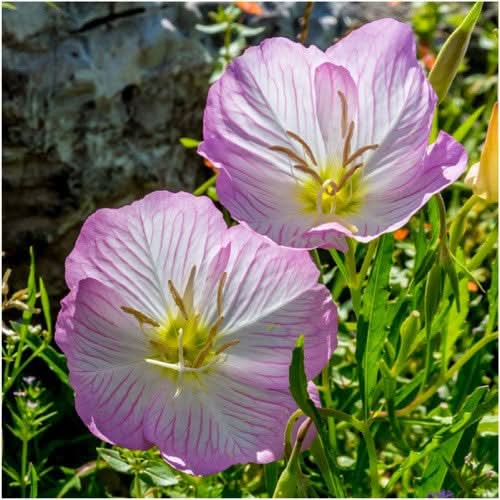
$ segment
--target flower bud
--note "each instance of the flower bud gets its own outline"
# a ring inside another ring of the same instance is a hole
[[[408,358],[412,351],[412,345],[420,329],[420,314],[417,310],[413,310],[410,314],[403,322],[400,328],[400,345],[397,358],[392,369],[392,373],[395,377],[400,373],[404,366],[407,362]]]
[[[465,178],[465,183],[471,186],[474,193],[489,202],[494,203],[498,203],[498,103],[494,104],[488,127],[486,138],[480,158],[480,162],[471,166]]]
[[[446,41],[439,53],[432,70],[429,75],[429,81],[433,87],[440,102],[444,99],[463,59],[468,46],[472,32],[481,12],[482,6],[482,2],[476,2],[463,21]]]

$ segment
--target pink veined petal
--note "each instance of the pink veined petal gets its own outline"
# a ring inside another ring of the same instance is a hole
[[[351,33],[328,49],[326,53],[332,62],[346,67],[353,78],[358,90],[359,108],[358,123],[355,124],[353,149],[372,144],[378,144],[379,148],[375,152],[369,151],[362,156],[366,163],[364,169],[365,174],[368,178],[381,176],[392,177],[398,169],[409,173],[425,154],[436,98],[435,94],[416,58],[415,40],[410,26],[391,19],[382,19],[365,25]]]
[[[148,347],[144,335],[140,330],[137,320],[120,309],[124,299],[114,290],[91,278],[80,280],[63,302],[56,329],[56,341],[66,356],[70,373],[70,382],[75,390],[76,408],[79,415],[92,432],[105,441],[132,448],[147,449],[153,445],[143,434],[144,417],[150,401],[151,394],[159,381],[164,388],[169,386],[168,380],[159,380],[157,371],[143,360],[148,354]]]
[[[239,341],[225,352],[227,357],[220,370],[229,377],[255,387],[288,390],[288,372],[292,351],[299,336],[305,335],[305,363],[309,380],[318,374],[328,361],[336,345],[337,323],[337,310],[325,285],[318,284],[318,271],[307,252],[278,246],[267,238],[256,234],[243,226],[235,226],[228,230],[228,239],[231,243],[231,254],[227,269],[227,279],[223,297],[223,310],[224,320],[217,340],[220,344]]]
[[[465,169],[467,162],[467,155],[463,146],[446,133],[440,132],[437,141],[429,147],[421,163],[415,167],[411,175],[398,174],[392,179],[390,189],[379,192],[375,191],[368,194],[362,211],[359,215],[346,218],[351,223],[357,225],[360,231],[355,238],[366,242],[383,233],[390,232],[404,225],[416,211],[420,209],[431,197],[458,179]]]
[[[297,134],[310,146],[317,162],[323,162],[326,153],[320,127],[315,113],[310,111],[316,107],[314,80],[316,67],[328,61],[325,55],[314,47],[307,48],[283,38],[274,38],[264,42],[258,47],[249,48],[229,66],[223,75],[210,89],[204,116],[204,140],[198,151],[220,170],[217,182],[217,189],[220,200],[230,211],[233,218],[249,224],[254,230],[266,234],[278,243],[289,246],[307,247],[311,239],[307,232],[314,224],[314,215],[304,214],[297,196],[297,182],[305,176],[294,167],[294,162],[285,153],[269,149],[274,146],[286,147],[301,157],[307,156],[306,149],[286,132]],[[321,243],[341,246],[345,244],[341,234],[331,234]],[[311,247],[323,245],[314,243]]]
[[[284,430],[289,417],[297,407],[291,396],[285,391],[253,388],[213,371],[200,380],[199,387],[194,383],[185,386],[180,396],[172,401],[168,400],[163,389],[159,388],[152,398],[153,403],[148,414],[148,423],[145,427],[146,437],[159,445],[163,457],[176,468],[192,474],[213,474],[237,463],[268,463],[281,458],[283,454]],[[309,445],[315,433],[311,431],[305,446]],[[310,388],[314,400],[315,388]]]
[[[340,167],[343,154],[344,139],[347,134],[350,121],[358,122],[358,92],[355,84],[349,72],[344,68],[331,63],[324,63],[316,69],[315,80],[316,110],[324,143],[327,149],[327,158]],[[345,117],[343,117],[343,99],[345,104]]]
[[[197,276],[204,276],[211,255],[218,250],[226,225],[221,214],[207,197],[196,198],[189,194],[159,191],[148,195],[143,199],[120,209],[101,209],[87,219],[73,250],[66,261],[66,282],[71,289],[84,277],[93,277],[115,289],[122,295],[125,306],[132,307],[159,321],[164,319],[167,309],[175,307],[166,283],[170,279],[179,290],[183,290],[192,267],[197,265]]]

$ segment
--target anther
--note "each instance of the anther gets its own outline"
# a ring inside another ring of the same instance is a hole
[[[121,306],[121,308],[125,313],[133,315],[138,321],[142,327],[142,324],[148,324],[153,326],[154,327],[159,327],[160,325],[157,321],[149,317],[143,313],[131,307],[125,306]]]
[[[346,173],[342,178],[337,188],[339,190],[343,188],[348,180],[350,179],[357,169],[363,166],[363,165],[362,161],[349,169]]]
[[[281,146],[276,145],[278,146],[270,146],[269,149],[286,154],[287,156],[298,163],[307,167],[307,164],[306,164],[304,159],[297,155],[295,152],[288,148]]]
[[[347,160],[349,157],[350,153],[351,141],[354,129],[354,122],[352,121],[351,120],[347,134],[347,136],[344,143],[343,154],[343,160],[342,165],[344,168],[347,164]]]
[[[196,368],[200,367],[213,345],[213,340],[214,340],[218,330],[224,319],[222,315],[217,320],[213,325],[210,330],[205,344],[201,351],[197,355],[193,363],[193,367]]]
[[[360,156],[365,152],[369,150],[374,150],[378,148],[380,146],[377,144],[371,144],[373,145],[369,145],[359,148],[358,150],[348,157],[344,165],[345,167],[349,164],[355,159]]]
[[[196,266],[193,266],[191,269],[182,299],[186,310],[190,310],[193,308],[194,296],[194,283],[196,271]]]
[[[337,92],[341,101],[342,112],[341,121],[341,130],[342,138],[344,138],[347,131],[347,114],[348,110],[347,105],[347,100],[344,93],[341,91]]]
[[[322,182],[322,180],[318,173],[312,169],[303,165],[299,165],[297,164],[292,166],[294,167],[294,168],[309,175],[311,175],[320,185]]]
[[[293,132],[289,131],[286,131],[287,135],[288,135],[293,139],[294,139],[302,145],[307,155],[310,158],[314,165],[318,165],[317,161],[311,149],[307,143],[298,135]]]
[[[228,349],[228,348],[233,346],[239,343],[241,341],[237,340],[233,340],[235,341],[230,341],[223,344],[215,351],[216,356],[217,355]]]
[[[168,280],[168,287],[174,301],[181,312],[185,320],[188,320],[188,315],[183,301],[180,295],[173,284],[171,280]]]

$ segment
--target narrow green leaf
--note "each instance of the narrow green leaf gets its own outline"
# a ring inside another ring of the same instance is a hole
[[[468,47],[472,32],[481,12],[482,6],[482,2],[476,2],[463,21],[445,42],[437,57],[436,61],[429,75],[429,81],[433,87],[438,97],[441,102],[447,94],[450,86],[454,79]]]
[[[339,269],[343,276],[347,284],[348,282],[349,284],[349,276],[346,267],[342,258],[339,254],[337,250],[333,249],[329,249],[330,253],[335,263]]]
[[[371,395],[376,386],[380,355],[386,338],[388,334],[388,315],[385,313],[389,296],[389,275],[392,262],[392,254],[394,243],[394,238],[391,234],[383,236],[380,240],[377,253],[367,287],[364,293],[362,310],[358,322],[358,333],[356,351],[356,358],[361,371],[360,381],[365,419],[367,419],[371,405]]]
[[[29,465],[30,488],[30,498],[37,498],[38,496],[38,476],[35,468],[32,462]]]
[[[40,298],[45,321],[50,338],[52,338],[52,334],[53,330],[51,314],[50,309],[50,303],[49,299],[43,279],[39,276],[39,282]]]
[[[477,109],[460,125],[454,133],[453,137],[459,142],[463,141],[484,110],[485,106],[483,105]]]
[[[24,336],[28,328],[27,327],[30,323],[32,316],[32,308],[34,308],[36,301],[36,295],[37,291],[36,288],[35,265],[35,260],[33,247],[30,247],[29,251],[30,255],[30,267],[27,285],[28,293],[28,297],[25,303],[29,306],[29,310],[23,311],[22,317],[23,323],[22,332]]]

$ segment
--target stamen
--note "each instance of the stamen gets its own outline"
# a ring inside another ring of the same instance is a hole
[[[272,146],[268,149],[286,154],[287,156],[298,163],[307,167],[305,160],[298,156],[295,152],[288,148],[280,146]]]
[[[312,169],[303,165],[299,165],[295,164],[297,165],[293,165],[294,168],[307,174],[310,175],[320,184],[322,183],[322,180],[318,173]]]
[[[139,322],[142,327],[142,324],[148,324],[153,326],[154,327],[159,327],[160,325],[158,322],[139,311],[131,307],[125,306],[121,306],[121,308],[125,313],[133,315]]]
[[[237,344],[241,341],[238,340],[233,340],[235,341],[230,341],[225,343],[218,348],[215,352],[216,356],[217,355],[221,353],[228,348]]]
[[[188,315],[183,301],[181,297],[173,284],[171,280],[168,280],[168,287],[174,301],[178,307],[182,314],[185,320],[188,320]]]
[[[219,283],[217,293],[217,314],[219,318],[222,317],[223,297],[223,290],[227,277],[227,272],[223,272],[219,281]]]
[[[373,145],[368,145],[360,148],[347,159],[344,165],[345,167],[349,164],[355,159],[361,155],[365,152],[369,150],[374,150],[378,148],[380,146],[377,144],[371,144]]]
[[[220,326],[224,320],[224,316],[220,316],[217,320],[213,325],[210,330],[205,344],[201,351],[197,355],[193,363],[193,367],[197,368],[202,364],[206,356],[209,352],[212,347],[214,340]]]
[[[311,160],[316,167],[318,164],[316,159],[311,149],[307,143],[298,135],[293,132],[289,131],[286,131],[287,135],[294,139],[302,145],[307,155]]]
[[[351,141],[354,129],[354,122],[352,121],[351,120],[347,134],[347,136],[345,140],[343,152],[343,160],[342,165],[344,168],[347,164],[347,160],[349,156],[350,153]]]
[[[347,130],[347,114],[348,110],[347,105],[347,100],[345,94],[341,91],[337,92],[341,101],[342,112],[341,121],[341,130],[342,138],[344,138]]]
[[[363,162],[360,162],[349,169],[346,173],[342,178],[339,184],[337,189],[339,190],[343,188],[350,177],[354,174],[357,169],[363,166]]]
[[[196,266],[193,266],[191,269],[186,286],[184,292],[183,297],[183,301],[186,310],[192,310],[194,301],[194,283],[196,271]]]

